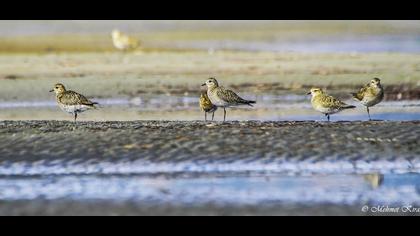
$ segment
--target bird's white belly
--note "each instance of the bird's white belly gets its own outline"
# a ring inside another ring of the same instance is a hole
[[[130,45],[127,41],[122,38],[114,38],[113,40],[114,46],[118,49],[122,50],[127,49]]]
[[[230,106],[228,105],[230,104],[225,101],[219,98],[216,94],[217,93],[213,93],[213,94],[209,92],[208,95],[209,98],[212,103],[213,104],[218,107],[225,107]]]
[[[327,107],[326,107],[319,105],[313,105],[313,108],[318,111],[325,114],[332,114],[336,113],[340,111],[339,109],[335,109]]]
[[[85,105],[67,105],[59,104],[59,107],[64,111],[71,114],[84,112],[85,111],[91,108]]]
[[[127,44],[121,42],[116,40],[114,40],[114,46],[118,49],[122,50],[127,48]]]
[[[373,97],[365,96],[361,102],[364,106],[366,106],[370,107],[375,105],[379,103],[380,101],[381,103],[381,99],[378,97]]]

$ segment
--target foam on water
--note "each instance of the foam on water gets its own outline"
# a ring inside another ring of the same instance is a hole
[[[45,175],[92,174],[106,174],[110,175],[115,174],[151,174],[164,173],[168,174],[179,173],[270,173],[293,175],[312,174],[360,174],[374,172],[385,174],[390,173],[397,173],[420,172],[420,161],[416,160],[411,161],[400,158],[392,161],[381,160],[373,161],[364,161],[360,160],[352,162],[346,161],[319,161],[315,162],[309,161],[279,161],[267,162],[261,161],[245,162],[240,160],[229,163],[218,162],[208,163],[204,163],[189,161],[175,163],[169,162],[151,162],[143,160],[127,161],[120,160],[111,162],[94,160],[81,163],[76,160],[69,162],[65,162],[58,160],[52,161],[43,160],[36,162],[14,162],[10,163],[3,161],[0,166],[0,176],[22,176]]]

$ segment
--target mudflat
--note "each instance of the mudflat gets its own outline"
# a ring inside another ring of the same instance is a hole
[[[199,169],[207,164],[252,163],[280,164],[288,161],[314,163],[325,161],[332,162],[349,162],[351,172],[356,171],[358,161],[366,162],[403,160],[407,162],[407,171],[419,164],[420,148],[418,135],[420,131],[420,121],[399,122],[387,121],[319,122],[306,121],[298,122],[294,121],[286,122],[235,121],[230,122],[176,121],[89,122],[47,121],[0,121],[0,162],[3,170],[15,162],[35,163],[48,166],[48,162],[65,165],[77,164],[83,166],[91,165],[97,162],[126,163],[134,161],[144,161],[150,163],[168,163],[172,164],[191,163]]]
[[[417,211],[389,212],[393,207],[384,212],[375,211],[378,204],[394,207],[416,206],[420,204],[418,181],[420,177],[416,172],[420,169],[420,147],[419,143],[420,121],[355,121],[331,122],[299,121],[266,122],[256,121],[213,122],[193,121],[70,122],[65,121],[0,121],[0,215],[314,215],[419,215]],[[363,211],[365,206],[371,207],[371,211]]]

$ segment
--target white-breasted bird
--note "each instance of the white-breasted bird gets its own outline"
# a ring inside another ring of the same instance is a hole
[[[369,83],[364,86],[356,93],[352,93],[354,99],[358,101],[363,105],[366,106],[367,111],[369,119],[370,121],[371,119],[369,110],[369,106],[370,107],[374,106],[382,101],[384,97],[384,90],[382,86],[379,78],[374,78]]]
[[[212,104],[213,104],[217,107],[219,107],[223,108],[224,112],[224,122],[226,119],[226,109],[227,107],[231,107],[243,105],[247,105],[252,107],[252,104],[256,103],[256,101],[248,100],[246,100],[240,97],[234,92],[231,90],[225,89],[224,87],[220,86],[219,85],[218,81],[214,78],[210,78],[201,86],[207,86],[207,94]]]
[[[50,92],[55,92],[56,96],[56,100],[58,105],[61,109],[62,110],[66,112],[74,115],[74,121],[76,122],[77,118],[77,114],[85,111],[91,109],[96,108],[95,105],[99,103],[90,101],[84,96],[78,93],[73,91],[67,90],[63,84],[57,83],[54,87]]]

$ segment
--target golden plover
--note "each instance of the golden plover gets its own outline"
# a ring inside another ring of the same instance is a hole
[[[118,30],[113,30],[111,34],[112,36],[113,43],[116,48],[120,50],[126,51],[129,50],[133,50],[139,47],[140,45],[140,41],[137,39],[133,37],[127,35],[123,33]]]
[[[217,107],[223,107],[224,111],[224,122],[226,118],[226,108],[229,107],[237,106],[242,105],[248,105],[252,107],[252,104],[256,103],[256,101],[246,100],[238,96],[237,94],[230,90],[226,89],[223,87],[219,86],[218,81],[214,78],[210,78],[201,86],[207,86],[207,94],[211,102]]]
[[[76,122],[77,118],[77,114],[93,108],[97,108],[95,106],[96,102],[92,102],[82,95],[73,91],[67,90],[66,89],[64,85],[60,84],[56,84],[54,87],[50,92],[55,92],[58,105],[62,110],[66,112],[74,115],[74,121]]]
[[[207,113],[212,113],[212,121],[214,118],[214,114],[217,109],[217,106],[213,105],[210,100],[206,92],[202,92],[200,96],[199,104],[202,111],[204,111],[205,115],[205,121],[207,121]]]
[[[363,105],[366,106],[368,115],[369,116],[369,120],[371,120],[369,109],[369,107],[371,107],[379,103],[383,100],[384,96],[384,90],[380,82],[380,78],[374,78],[369,83],[364,86],[356,93],[352,93],[354,99],[358,101]]]
[[[326,115],[329,122],[330,118],[330,115],[336,113],[337,113],[345,109],[348,109],[355,108],[355,106],[349,105],[335,98],[324,93],[322,89],[318,88],[312,88],[308,94],[308,95],[311,94],[312,96],[311,102],[314,109]]]

